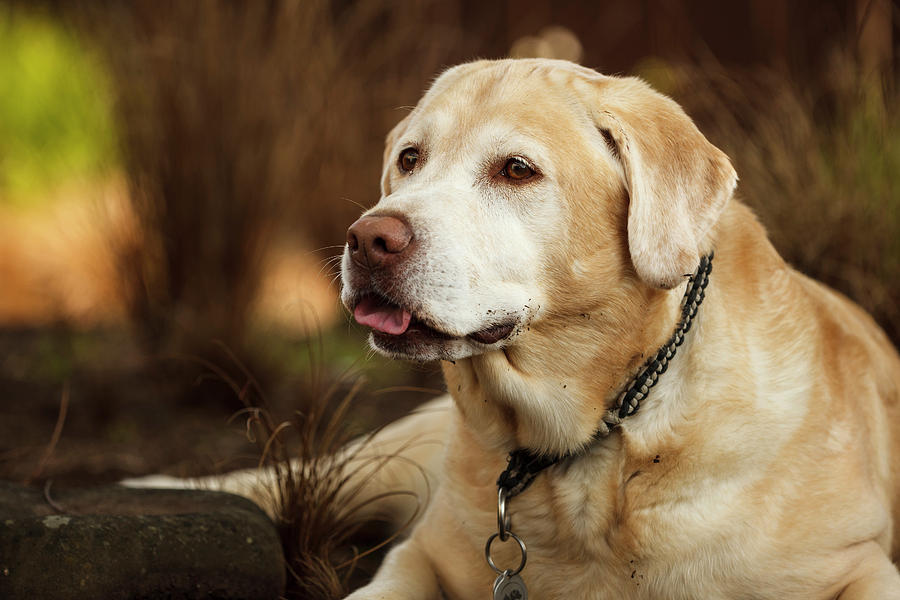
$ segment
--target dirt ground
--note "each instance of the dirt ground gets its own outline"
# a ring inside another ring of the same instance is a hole
[[[245,419],[236,414],[244,405],[214,373],[188,359],[164,359],[147,363],[123,332],[112,330],[77,332],[61,328],[0,329],[0,478],[18,482],[42,483],[48,480],[62,486],[98,484],[151,473],[163,473],[186,476],[214,473],[256,465],[260,454],[258,446],[246,437]],[[397,418],[438,391],[441,385],[438,369],[387,364],[374,357],[352,368],[331,396],[332,405],[341,399],[359,376],[365,379],[345,425],[349,432],[361,433]],[[266,404],[277,419],[290,419],[294,413],[324,399],[310,383],[309,372],[283,373],[261,377],[268,392]],[[339,366],[331,373],[318,374],[324,381],[341,381]],[[430,388],[433,392],[390,390],[397,385]],[[360,334],[353,332],[346,344],[365,344]],[[308,342],[296,341],[299,354]]]

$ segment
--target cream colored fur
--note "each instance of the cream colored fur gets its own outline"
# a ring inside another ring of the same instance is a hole
[[[557,453],[588,447],[586,455],[543,472],[529,489],[511,501],[512,528],[528,545],[528,564],[522,573],[532,599],[715,599],[719,598],[900,599],[900,576],[891,560],[898,554],[898,481],[900,358],[870,317],[843,297],[795,272],[778,256],[751,212],[731,197],[737,178],[726,157],[706,140],[678,106],[637,79],[608,77],[560,60],[474,62],[447,71],[388,138],[381,200],[369,213],[400,215],[423,244],[398,283],[397,292],[414,314],[455,337],[452,341],[393,354],[415,359],[442,358],[449,399],[380,433],[380,443],[397,450],[415,431],[440,443],[403,448],[403,455],[423,463],[433,476],[429,507],[407,540],[393,549],[371,584],[351,595],[352,600],[487,599],[495,576],[483,559],[484,541],[497,529],[495,480],[506,464],[506,453],[520,446]],[[589,445],[596,424],[629,378],[675,329],[686,278],[704,252],[716,250],[707,296],[682,348],[638,412],[600,443]],[[492,323],[497,309],[518,324],[511,338],[486,346],[465,336]],[[508,156],[524,156],[534,163],[541,177],[514,186],[496,173]],[[397,154],[411,144],[420,149],[421,163],[409,174],[397,170]],[[495,560],[505,568],[519,562],[515,545],[495,543]],[[394,472],[374,485],[416,487],[413,475]],[[352,306],[358,286],[346,255],[344,301]]]

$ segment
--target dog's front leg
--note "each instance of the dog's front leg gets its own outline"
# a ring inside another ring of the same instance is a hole
[[[346,600],[437,600],[441,597],[437,577],[428,557],[414,536],[399,545],[389,552],[371,583],[350,595]]]
[[[850,576],[854,577],[838,596],[836,600],[900,600],[900,574],[897,569],[880,547],[871,541],[871,553],[858,566]]]

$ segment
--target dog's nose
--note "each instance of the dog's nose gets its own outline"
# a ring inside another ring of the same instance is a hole
[[[370,268],[378,268],[386,266],[398,260],[409,246],[413,236],[411,231],[407,224],[397,218],[389,216],[366,216],[359,219],[348,229],[347,242],[353,260],[362,266]]]

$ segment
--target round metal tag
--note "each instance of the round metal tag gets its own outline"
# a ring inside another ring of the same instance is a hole
[[[514,575],[515,576],[503,578],[495,587],[493,596],[494,600],[527,600],[527,589],[524,582],[520,576]]]

